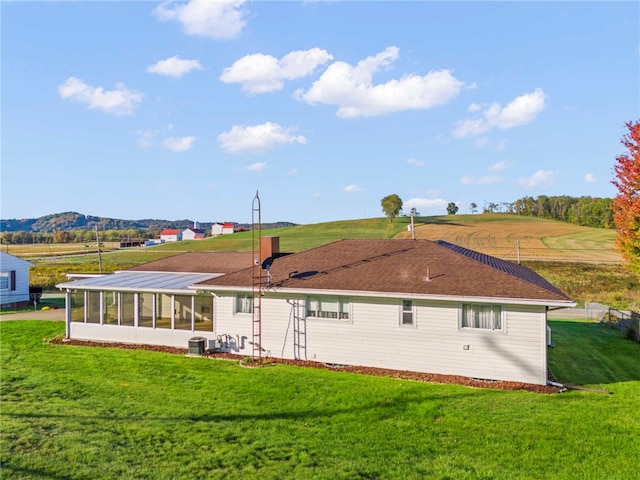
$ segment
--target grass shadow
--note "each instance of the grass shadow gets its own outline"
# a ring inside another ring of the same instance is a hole
[[[548,362],[553,373],[560,382],[576,385],[603,385],[631,381],[640,381],[640,343],[634,342],[623,337],[621,333],[602,324],[585,321],[548,320],[548,323],[552,330],[552,337],[555,347],[548,350]]]

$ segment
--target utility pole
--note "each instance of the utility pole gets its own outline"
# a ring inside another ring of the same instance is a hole
[[[98,255],[99,263],[99,273],[102,274],[102,263],[101,258],[100,241],[98,231],[98,226],[97,223],[95,226],[95,230],[97,246]]]
[[[415,240],[415,235],[414,220],[415,208],[412,208],[411,211],[411,225],[412,239]]]
[[[516,241],[517,251],[517,264],[520,265],[520,240],[518,240]]]

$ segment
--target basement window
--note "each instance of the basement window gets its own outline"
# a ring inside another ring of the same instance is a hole
[[[478,304],[462,304],[462,317],[461,324],[462,328],[466,328],[488,330],[503,330],[502,312],[502,308],[500,305]]]
[[[328,297],[314,296],[312,297],[308,297],[306,303],[306,316],[313,318],[344,320],[349,320],[349,303],[344,299],[333,297]]]

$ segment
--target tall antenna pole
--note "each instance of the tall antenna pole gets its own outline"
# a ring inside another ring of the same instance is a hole
[[[102,273],[102,262],[101,258],[100,241],[98,231],[98,226],[96,223],[95,227],[95,231],[97,247],[98,252],[99,266],[99,271],[101,275]]]
[[[261,360],[262,356],[261,333],[261,308],[262,286],[262,279],[261,264],[262,260],[261,247],[261,206],[258,191],[257,191],[252,203],[252,257],[253,261],[252,270],[252,309],[253,347],[252,356],[254,360]]]

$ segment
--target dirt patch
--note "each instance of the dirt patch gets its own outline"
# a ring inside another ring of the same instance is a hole
[[[336,370],[367,375],[394,378],[429,383],[461,385],[476,388],[484,388],[513,391],[525,391],[543,394],[551,394],[563,392],[565,388],[546,385],[538,385],[519,382],[481,380],[462,376],[426,373],[358,366],[334,365],[312,361],[272,358],[263,358],[259,366],[280,364],[329,370]],[[68,339],[61,337],[56,337],[48,341],[52,344],[124,349],[131,350],[143,350],[182,355],[187,355],[188,349],[182,348],[152,345],[103,342]],[[202,357],[229,360],[240,362],[248,357],[228,353],[214,352],[208,352]]]

